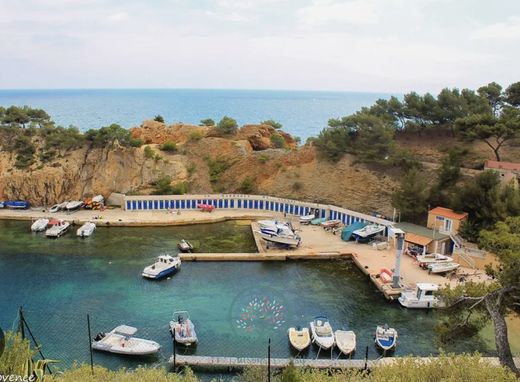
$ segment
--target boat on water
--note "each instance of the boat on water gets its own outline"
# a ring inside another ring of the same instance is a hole
[[[310,324],[312,340],[319,348],[324,350],[331,349],[334,345],[334,334],[331,326],[329,322],[327,317],[323,316],[317,316]]]
[[[428,283],[417,283],[415,290],[406,290],[402,292],[398,300],[401,305],[406,308],[431,308],[435,307],[439,305],[439,300],[434,294],[439,288],[438,284]]]
[[[46,230],[49,223],[49,219],[44,218],[40,218],[33,222],[31,226],[31,231],[36,232],[41,232]]]
[[[308,224],[316,217],[314,213],[312,214],[307,215],[303,216],[300,216],[299,220],[301,224]]]
[[[193,246],[191,243],[183,239],[177,244],[178,248],[181,252],[190,253],[192,252],[194,247]]]
[[[353,331],[337,330],[334,333],[335,343],[338,348],[340,352],[347,356],[354,352],[356,348],[356,336]]]
[[[341,220],[337,219],[332,219],[334,220],[328,220],[319,224],[326,229],[334,228],[340,225],[341,224]]]
[[[169,255],[161,255],[157,257],[154,263],[144,268],[142,275],[143,277],[157,280],[172,274],[176,272],[180,269],[181,265],[181,261],[180,257],[173,257]]]
[[[384,232],[386,228],[384,225],[374,224],[369,224],[362,228],[357,230],[353,231],[352,235],[358,243],[364,243],[368,242],[375,236]]]
[[[74,211],[82,207],[84,203],[80,200],[76,200],[78,201],[72,201],[68,202],[65,206],[65,209],[68,211]]]
[[[3,201],[4,208],[17,209],[29,209],[30,207],[30,203],[26,201],[5,201],[4,203]]]
[[[444,262],[442,263],[436,263],[430,264],[427,266],[429,274],[430,273],[439,274],[454,271],[460,267],[460,264],[453,262]]]
[[[50,238],[57,238],[65,234],[69,228],[70,227],[70,223],[66,221],[60,220],[58,220],[54,225],[53,223],[55,222],[51,222],[52,226],[45,231],[45,235]]]
[[[302,351],[308,347],[311,343],[309,328],[292,327],[288,329],[289,341],[294,348],[299,351]]]
[[[173,315],[173,319],[170,323],[170,331],[175,341],[181,344],[188,346],[192,344],[196,344],[198,340],[195,330],[195,326],[191,320],[188,311],[176,311]]]
[[[453,258],[442,254],[436,253],[431,253],[429,254],[421,255],[417,255],[416,258],[417,262],[421,265],[424,266],[435,263],[443,263],[452,262]]]
[[[385,351],[393,349],[396,347],[397,336],[397,332],[394,328],[390,328],[386,323],[384,326],[377,326],[375,334],[375,344],[380,348]]]
[[[107,333],[98,333],[92,342],[92,349],[100,351],[104,351],[117,354],[136,356],[142,356],[155,354],[159,352],[160,346],[157,342],[149,340],[133,337],[133,335],[137,332],[137,328],[125,325],[119,325],[111,331]]]
[[[77,230],[76,235],[80,237],[87,237],[91,236],[94,232],[96,228],[96,224],[91,222],[86,222],[79,228]]]

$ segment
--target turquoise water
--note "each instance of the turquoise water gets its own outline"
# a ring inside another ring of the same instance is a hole
[[[249,227],[237,225],[233,222],[187,227],[130,228],[99,228],[93,237],[81,241],[70,233],[57,241],[29,233],[29,222],[3,222],[0,227],[0,327],[11,328],[16,318],[18,306],[23,306],[27,320],[47,357],[63,360],[63,366],[75,361],[88,362],[86,315],[90,314],[94,333],[109,330],[122,323],[139,327],[141,336],[158,341],[162,346],[160,357],[133,360],[103,353],[95,353],[94,361],[112,368],[165,361],[172,353],[171,338],[167,329],[169,320],[174,310],[188,309],[196,326],[200,342],[195,349],[178,351],[202,355],[241,356],[257,357],[266,355],[268,338],[272,339],[272,353],[275,358],[293,355],[289,346],[286,333],[289,326],[308,324],[315,315],[324,314],[329,317],[334,328],[349,328],[357,332],[358,350],[354,357],[363,359],[366,345],[371,359],[381,356],[374,347],[372,335],[377,324],[387,323],[398,329],[400,337],[396,355],[427,355],[438,352],[433,328],[437,319],[436,312],[405,310],[396,303],[388,303],[351,262],[260,262],[254,263],[184,262],[179,273],[172,278],[157,282],[145,281],[140,275],[141,269],[159,254],[176,252],[175,244],[181,236],[195,242],[205,251],[229,250],[231,241],[236,252],[250,251],[254,246]],[[490,352],[480,339],[462,339],[445,350]],[[316,350],[312,349],[303,356],[316,357]]]
[[[388,98],[389,94],[342,92],[296,91],[240,90],[151,89],[97,90],[0,90],[0,106],[28,105],[45,109],[57,123],[65,126],[74,125],[83,130],[105,126],[112,123],[118,123],[125,127],[137,126],[144,120],[160,114],[170,123],[176,121],[198,124],[201,119],[210,118],[217,120],[225,115],[232,116],[241,124],[256,123],[268,119],[274,119],[282,123],[286,131],[303,139],[318,134],[330,118],[340,117],[355,112],[363,106],[368,106],[381,97]]]

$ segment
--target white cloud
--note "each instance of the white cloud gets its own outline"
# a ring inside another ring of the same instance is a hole
[[[485,26],[473,32],[472,37],[475,40],[520,40],[520,17],[514,16],[508,18],[508,20],[504,22],[500,22]]]
[[[119,22],[126,21],[129,19],[129,15],[125,12],[115,12],[117,13],[113,13],[108,16],[107,19],[110,22],[115,22],[115,23]]]
[[[355,0],[343,1],[317,0],[310,5],[302,8],[297,13],[297,17],[303,26],[309,27],[326,24],[333,22],[345,22],[351,24],[373,24],[377,22],[379,18],[374,3],[370,0]]]

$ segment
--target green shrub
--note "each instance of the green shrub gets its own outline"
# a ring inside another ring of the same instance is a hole
[[[144,154],[145,158],[150,159],[154,159],[156,154],[154,150],[149,146],[145,146],[144,150]]]
[[[164,118],[160,115],[156,115],[154,118],[154,121],[158,122],[163,123],[165,122]]]
[[[197,170],[197,165],[194,163],[190,163],[186,168],[188,176],[188,177],[192,177],[195,173]]]
[[[227,116],[224,116],[219,122],[217,125],[217,130],[223,135],[231,135],[235,134],[238,130],[238,126],[237,121]]]
[[[132,138],[129,143],[130,146],[133,147],[141,147],[144,143],[144,141],[142,139],[138,138]]]
[[[0,357],[0,375],[22,375],[24,370],[24,366],[27,360],[32,358],[37,353],[30,348],[30,344],[28,340],[22,340],[21,335],[17,333],[9,332],[5,332],[5,351]]]
[[[277,134],[273,134],[270,139],[272,144],[275,148],[284,148],[286,147],[286,143],[284,139],[281,135]]]
[[[200,121],[200,125],[203,126],[215,126],[215,121],[213,119],[209,118],[208,118]]]
[[[189,136],[189,140],[192,141],[198,141],[203,138],[203,133],[199,131],[192,131]]]
[[[130,132],[126,129],[117,124],[112,124],[109,126],[103,127],[97,130],[93,129],[88,130],[85,134],[86,139],[92,142],[93,146],[102,147],[112,146],[117,141],[120,145],[125,146],[130,146],[131,136]]]
[[[168,140],[159,147],[161,151],[173,152],[177,151],[177,147],[176,143],[170,140]]]
[[[256,188],[256,180],[254,177],[248,176],[241,182],[241,184],[238,190],[240,193],[247,194],[251,194],[255,192]]]
[[[297,181],[295,182],[294,182],[291,188],[294,191],[299,191],[303,188],[303,184],[301,182]]]
[[[21,135],[16,138],[14,145],[14,149],[17,154],[16,158],[15,167],[22,169],[29,167],[34,163],[34,156],[36,149],[30,138],[24,135]]]
[[[179,195],[184,194],[188,192],[188,184],[184,182],[180,182],[172,185],[172,178],[169,176],[163,176],[151,184],[154,186],[154,190],[151,194],[158,195]]]
[[[270,120],[266,120],[261,122],[261,124],[266,125],[268,125],[276,129],[280,129],[282,128],[282,124],[278,122],[271,119]]]
[[[210,158],[206,158],[207,163],[209,168],[209,172],[210,182],[215,183],[219,181],[221,176],[225,171],[231,167],[232,163],[228,160],[221,156],[219,156],[214,159]]]

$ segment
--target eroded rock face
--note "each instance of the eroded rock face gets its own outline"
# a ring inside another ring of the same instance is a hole
[[[290,135],[282,131],[277,130],[268,125],[244,125],[238,132],[235,139],[240,139],[247,140],[255,151],[265,150],[271,148],[275,148],[271,137],[274,135],[279,135],[283,140],[287,148],[296,148],[296,143]]]
[[[137,138],[142,139],[145,144],[161,144],[167,141],[172,141],[178,144],[184,143],[190,140],[197,140],[206,136],[208,132],[209,128],[204,126],[197,126],[189,124],[185,124],[179,123],[168,126],[162,123],[152,120],[147,120],[142,123],[141,126],[130,129],[133,138]]]

